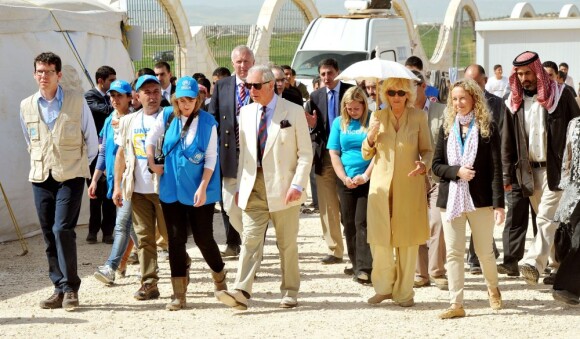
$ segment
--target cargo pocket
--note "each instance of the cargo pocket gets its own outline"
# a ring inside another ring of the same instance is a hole
[[[44,165],[42,159],[42,151],[39,149],[32,149],[30,154],[31,158],[31,169],[29,175],[29,179],[32,181],[40,181],[44,179],[43,176],[44,169],[43,166]]]

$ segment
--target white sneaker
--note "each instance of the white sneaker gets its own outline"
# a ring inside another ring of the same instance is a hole
[[[102,282],[107,285],[111,285],[114,284],[115,278],[115,272],[110,266],[106,265],[104,266],[99,266],[97,271],[94,273],[94,277],[98,280]]]

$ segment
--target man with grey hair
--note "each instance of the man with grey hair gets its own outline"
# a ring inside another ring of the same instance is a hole
[[[298,105],[302,106],[303,104],[302,96],[299,90],[294,87],[286,87],[287,81],[283,70],[280,66],[274,65],[271,68],[272,73],[274,74],[275,80],[275,90],[277,95],[289,101]]]
[[[226,213],[222,213],[227,245],[222,254],[223,258],[239,256],[241,242],[240,235],[242,227],[241,218],[241,211],[234,200],[237,183],[236,179],[238,163],[239,145],[238,123],[240,109],[250,102],[249,90],[244,87],[244,82],[250,68],[254,65],[255,59],[252,51],[248,46],[241,45],[234,48],[231,54],[231,59],[235,74],[221,79],[216,82],[208,111],[214,115],[219,125],[219,149],[222,180],[222,206]]]
[[[252,292],[252,287],[257,269],[262,259],[265,232],[271,219],[276,232],[276,241],[280,254],[282,278],[281,290],[282,294],[280,308],[292,308],[297,306],[297,296],[300,283],[297,238],[299,223],[300,206],[306,199],[305,188],[308,181],[313,155],[306,118],[302,108],[274,94],[275,78],[270,68],[266,66],[258,65],[249,70],[244,86],[249,89],[253,103],[243,107],[239,117],[240,148],[236,200],[242,210],[243,238],[234,290],[216,292],[216,297],[223,303],[235,309],[245,310]]]

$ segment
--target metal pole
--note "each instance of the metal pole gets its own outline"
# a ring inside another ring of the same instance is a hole
[[[17,222],[14,214],[8,199],[1,183],[0,181],[0,188],[1,190],[11,218],[16,231],[16,233],[21,244],[23,251],[23,252],[17,255],[22,256],[27,255],[28,251],[27,244],[24,238]]]

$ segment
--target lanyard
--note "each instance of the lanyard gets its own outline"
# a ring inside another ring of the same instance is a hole
[[[454,125],[454,132],[455,130],[457,141],[460,143],[461,151],[462,156],[464,152],[464,146],[465,148],[464,142],[462,142],[461,136],[459,130],[459,123],[458,123]],[[473,126],[474,125],[475,117],[471,120],[468,131],[465,138],[465,141],[469,140],[468,139]]]

